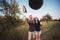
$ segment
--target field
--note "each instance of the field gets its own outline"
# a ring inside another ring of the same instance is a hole
[[[26,22],[25,24],[18,27],[12,28],[14,29],[6,30],[3,32],[4,31],[0,32],[0,40],[27,40],[28,38],[28,24]],[[60,40],[60,21],[53,21],[49,22],[45,22],[47,23],[43,26],[41,26],[42,33],[41,36],[41,40]]]

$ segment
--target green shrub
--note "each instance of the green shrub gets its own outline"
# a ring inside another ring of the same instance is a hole
[[[5,16],[2,18],[0,18],[0,31],[3,30],[3,31],[9,29],[20,26],[21,25],[25,23],[20,19],[19,19],[9,16],[5,17]]]

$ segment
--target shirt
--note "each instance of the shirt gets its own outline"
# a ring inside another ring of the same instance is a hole
[[[40,27],[41,23],[40,25],[40,21],[36,22],[38,23],[35,22],[34,26],[35,24],[35,31],[40,31],[41,30]]]
[[[34,24],[33,20],[28,20],[29,28],[28,30],[32,32],[34,31]]]

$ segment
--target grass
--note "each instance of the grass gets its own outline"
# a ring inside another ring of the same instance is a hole
[[[59,34],[60,35],[59,29],[60,31],[59,27],[60,29],[60,22],[50,22],[46,24],[47,25],[43,27],[42,30],[42,35],[41,35],[43,40],[60,40],[59,36],[60,38]]]
[[[3,32],[4,31],[0,32],[0,40],[27,40],[28,38],[28,24],[26,22],[25,24],[18,27],[16,27],[13,29],[7,30]],[[60,40],[59,36],[60,38],[60,21],[55,21],[53,22],[48,22],[43,26],[41,28],[42,32],[41,37],[42,40]]]

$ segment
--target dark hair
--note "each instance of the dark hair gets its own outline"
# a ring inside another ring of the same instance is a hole
[[[35,23],[36,22],[36,18],[37,18],[38,23],[39,21],[39,20],[36,16],[34,19]]]

